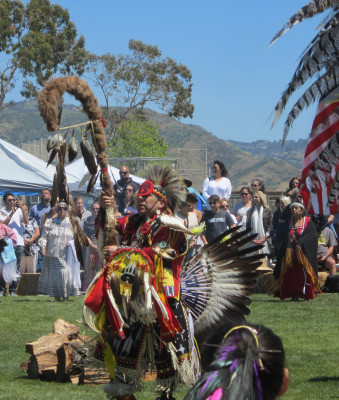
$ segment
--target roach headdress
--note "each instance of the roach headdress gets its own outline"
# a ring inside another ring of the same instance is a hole
[[[178,208],[186,198],[186,187],[182,178],[168,165],[152,165],[146,173],[146,180],[140,187],[138,194],[139,196],[146,195],[153,193],[166,203],[171,212],[175,213]]]

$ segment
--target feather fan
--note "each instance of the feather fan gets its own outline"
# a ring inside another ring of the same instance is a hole
[[[251,254],[263,246],[256,246],[244,248],[244,244],[255,236],[248,237],[248,231],[236,232],[240,227],[236,227],[229,230],[218,237],[212,242],[204,247],[186,263],[181,273],[181,299],[184,305],[191,310],[194,321],[194,330],[198,341],[202,339],[208,331],[227,321],[242,321],[249,312],[248,306],[250,302],[249,295],[253,293],[257,277],[256,269],[260,264],[259,259],[264,256],[260,254]],[[231,237],[222,243],[221,240],[232,233]]]

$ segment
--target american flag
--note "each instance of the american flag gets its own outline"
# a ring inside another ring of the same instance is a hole
[[[339,161],[339,87],[336,87],[319,102],[305,154],[303,164],[302,176],[300,189],[302,194],[305,206],[310,214],[321,214],[326,215],[333,214],[338,212]]]

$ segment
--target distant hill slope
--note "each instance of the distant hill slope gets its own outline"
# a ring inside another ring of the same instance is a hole
[[[148,110],[148,115],[150,119],[159,124],[161,136],[167,140],[172,150],[176,148],[197,149],[208,148],[208,166],[210,167],[212,162],[217,159],[223,161],[228,170],[233,187],[238,189],[242,186],[247,185],[253,178],[257,177],[263,179],[267,188],[271,190],[281,189],[285,190],[291,177],[301,175],[301,167],[296,166],[286,160],[275,157],[269,157],[265,156],[264,152],[257,153],[257,146],[255,141],[253,148],[250,144],[239,142],[237,147],[232,140],[226,141],[218,138],[203,128],[199,126],[191,124],[183,124],[165,115]],[[194,152],[187,151],[187,155],[181,162],[180,168],[195,168],[204,163],[203,154],[198,155]],[[300,146],[301,150],[293,155],[293,159],[302,159],[305,149]],[[266,141],[257,141],[260,142],[265,142],[267,147],[270,142]],[[289,146],[289,141],[287,141],[285,146]]]
[[[236,141],[234,140],[229,140],[230,143],[241,150],[256,154],[265,158],[269,158],[280,159],[285,161],[301,169],[302,167],[302,163],[308,140],[300,139],[297,141],[291,140],[287,140],[283,148],[282,145],[282,140],[272,142],[265,140],[259,140],[249,143]]]
[[[165,115],[150,110],[146,110],[148,117],[158,125],[161,136],[167,140],[170,146],[170,156],[179,157],[179,166],[182,174],[191,178],[195,187],[200,190],[205,174],[205,152],[191,149],[207,149],[207,166],[210,167],[215,158],[223,161],[229,172],[229,176],[235,189],[248,184],[253,178],[258,177],[264,180],[267,189],[272,190],[281,189],[285,190],[291,177],[301,175],[301,162],[306,144],[301,142],[287,141],[282,155],[279,151],[279,142],[259,141],[248,143],[221,140],[200,126],[180,122]],[[20,147],[24,143],[47,138],[48,133],[38,111],[37,102],[32,100],[19,102],[6,109],[0,118],[0,137],[5,140]],[[62,114],[62,126],[67,126],[87,121],[87,116],[71,105],[65,105]]]

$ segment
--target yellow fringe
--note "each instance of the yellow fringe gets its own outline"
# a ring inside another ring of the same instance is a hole
[[[282,261],[281,267],[281,271],[279,279],[277,280],[272,276],[268,279],[266,284],[269,293],[273,294],[281,288],[284,276],[286,274],[287,270],[293,267],[293,250],[290,248],[288,248]],[[321,290],[319,286],[318,280],[310,263],[306,256],[304,254],[300,246],[296,246],[297,258],[299,262],[310,276],[313,287],[316,292],[322,294]]]

